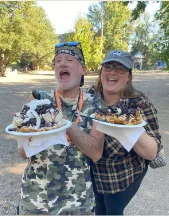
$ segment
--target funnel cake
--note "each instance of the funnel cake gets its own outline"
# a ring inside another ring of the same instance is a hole
[[[109,106],[109,107],[102,109],[97,110],[95,113],[95,118],[100,119],[109,123],[115,124],[130,125],[136,125],[141,123],[143,119],[142,120],[142,115],[141,115],[139,110],[134,107],[130,107],[126,108],[122,107],[121,108],[113,106]]]
[[[16,113],[13,119],[12,124],[13,128],[9,129],[12,131],[25,132],[37,132],[46,131],[59,128],[65,125],[67,121],[63,119],[62,112],[52,104],[50,100],[46,99],[41,99],[43,100],[33,100],[29,103],[25,104],[24,105],[21,112]]]

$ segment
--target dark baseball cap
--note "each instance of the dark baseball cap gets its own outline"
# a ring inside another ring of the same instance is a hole
[[[113,50],[109,52],[108,52],[106,56],[104,58],[101,64],[103,64],[114,61],[118,62],[126,67],[126,68],[131,69],[133,68],[133,59],[130,53],[126,52],[124,52],[121,50]]]

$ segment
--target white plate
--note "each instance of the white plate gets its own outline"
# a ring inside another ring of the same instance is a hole
[[[127,128],[137,128],[142,127],[146,125],[146,123],[143,119],[142,123],[134,125],[129,125],[115,124],[110,123],[106,122],[100,121],[97,119],[93,119],[94,121],[99,123],[100,124],[112,127],[116,127]],[[90,117],[94,118],[95,116],[93,113]]]
[[[43,135],[56,133],[60,131],[64,130],[70,127],[72,123],[73,122],[71,122],[67,120],[65,120],[66,122],[67,123],[63,126],[59,128],[51,130],[38,132],[21,132],[13,131],[9,131],[10,128],[13,128],[12,124],[8,125],[5,129],[6,133],[17,136],[21,136],[28,137]]]

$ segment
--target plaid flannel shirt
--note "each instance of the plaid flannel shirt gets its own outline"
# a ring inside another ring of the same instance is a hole
[[[120,144],[118,140],[105,134],[104,152],[102,158],[98,162],[94,163],[92,161],[92,168],[97,189],[98,192],[101,193],[113,194],[124,190],[138,178],[142,174],[144,170],[147,166],[149,161],[146,160],[137,155],[133,149],[129,152]],[[144,127],[147,133],[148,134],[155,139],[159,146],[161,143],[161,137],[158,130],[159,129],[158,124],[157,118],[156,116],[157,112],[152,103],[145,97],[141,96],[136,98],[130,99],[120,99],[116,105],[120,103],[125,103],[126,105],[129,103],[136,103],[139,108],[143,118],[147,123]]]

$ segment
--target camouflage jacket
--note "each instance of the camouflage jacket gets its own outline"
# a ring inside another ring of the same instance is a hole
[[[72,144],[70,148],[60,144],[52,146],[36,155],[31,157],[23,175],[21,189],[21,198],[19,207],[20,209],[20,214],[27,214],[63,215],[83,215],[92,214],[91,210],[93,206],[94,199],[93,194],[92,185],[90,177],[90,160],[84,155]],[[102,106],[102,102],[100,97],[84,92],[84,102],[81,114],[89,116],[98,108]],[[62,105],[62,110],[64,115],[70,119],[75,111],[76,113],[76,106],[68,104],[61,99]],[[49,99],[56,105],[54,90],[49,91],[40,91],[41,99]],[[81,118],[78,126],[88,134],[90,130],[90,123],[87,118]],[[76,119],[76,115],[73,120],[74,122]]]

